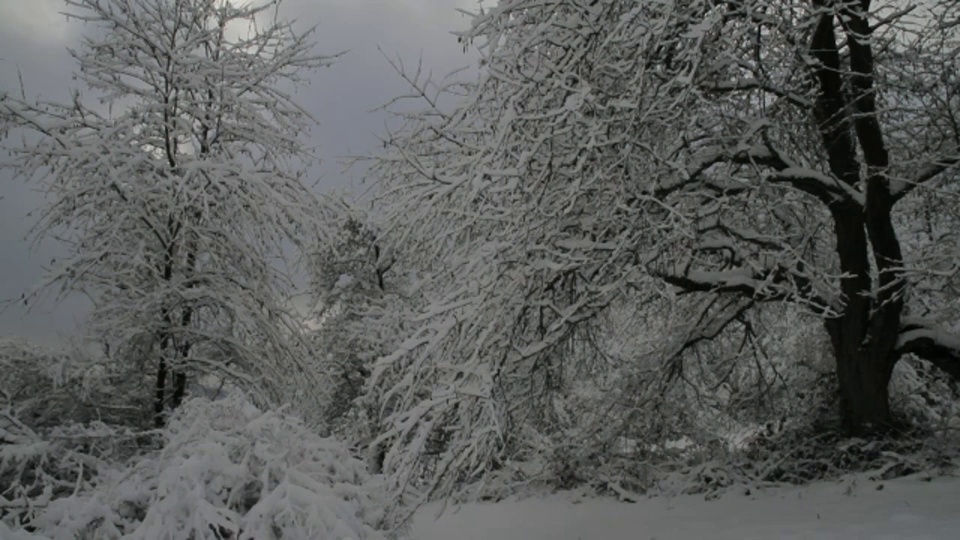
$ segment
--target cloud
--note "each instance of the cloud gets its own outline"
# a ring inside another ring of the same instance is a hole
[[[0,33],[8,35],[14,35],[33,44],[63,44],[73,37],[73,28],[62,13],[64,6],[63,0],[16,0],[3,4],[3,17],[0,21]]]

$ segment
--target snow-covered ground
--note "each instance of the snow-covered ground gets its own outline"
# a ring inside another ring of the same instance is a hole
[[[450,507],[436,520],[439,505],[427,506],[416,515],[411,532],[412,538],[422,540],[589,540],[748,539],[859,539],[960,539],[960,478],[938,478],[928,482],[918,477],[879,482],[858,478],[797,488],[783,488],[745,495],[745,490],[735,490],[717,499],[708,501],[702,496],[642,499],[634,504],[561,493],[544,497]]]

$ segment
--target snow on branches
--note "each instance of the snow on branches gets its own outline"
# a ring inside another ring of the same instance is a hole
[[[157,425],[167,410],[184,399],[187,383],[210,373],[259,392],[268,400],[288,391],[281,379],[300,369],[293,348],[300,330],[289,312],[290,280],[277,264],[288,244],[299,245],[312,220],[313,197],[301,179],[311,153],[303,138],[312,118],[293,99],[291,89],[304,81],[304,72],[331,64],[332,58],[312,52],[311,30],[299,34],[290,23],[276,19],[278,0],[248,3],[200,0],[69,0],[67,15],[91,28],[78,49],[71,50],[86,94],[76,89],[71,103],[29,102],[7,95],[0,102],[5,129],[21,128],[36,133],[24,147],[13,149],[18,173],[39,183],[50,200],[33,231],[39,239],[58,239],[69,249],[69,256],[53,264],[43,283],[64,293],[83,292],[94,301],[91,330],[127,362],[144,362],[153,375]]]
[[[480,53],[480,71],[477,79],[430,81],[420,73],[402,72],[411,85],[410,95],[393,104],[400,122],[375,165],[390,233],[432,271],[421,326],[397,352],[379,361],[374,380],[389,380],[382,407],[392,426],[382,438],[401,487],[424,461],[410,456],[435,454],[437,465],[426,472],[428,486],[443,493],[498,466],[517,450],[510,438],[524,427],[541,429],[558,421],[551,404],[570,391],[571,381],[601,380],[612,372],[591,360],[616,358],[658,378],[713,342],[733,357],[790,329],[761,323],[773,313],[803,314],[805,324],[818,323],[835,365],[844,428],[853,434],[884,430],[893,424],[887,391],[894,366],[907,353],[944,365],[956,363],[955,338],[910,326],[908,315],[922,313],[947,324],[955,323],[956,271],[942,265],[954,243],[928,241],[958,227],[955,212],[938,205],[932,193],[955,197],[957,83],[958,7],[954,2],[899,3],[766,1],[621,2],[609,0],[504,0],[479,14],[461,38]],[[655,346],[617,357],[609,347],[651,330],[668,333]],[[604,335],[605,317],[618,311],[634,314],[628,335]],[[651,361],[660,358],[673,368],[650,370]]]

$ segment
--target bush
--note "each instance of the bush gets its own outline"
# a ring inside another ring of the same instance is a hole
[[[385,538],[384,502],[375,482],[366,472],[365,467],[337,442],[314,435],[299,419],[280,411],[262,412],[237,393],[219,402],[196,398],[184,404],[161,434],[162,448],[109,469],[98,468],[98,477],[79,486],[74,492],[44,501],[43,509],[26,519],[6,519],[14,531],[26,529],[55,538],[225,539],[301,539],[321,538],[361,540]]]

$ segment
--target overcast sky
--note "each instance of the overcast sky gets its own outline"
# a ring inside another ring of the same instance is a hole
[[[300,102],[320,121],[312,137],[324,162],[315,169],[318,190],[340,189],[358,184],[357,173],[343,172],[340,157],[372,151],[384,129],[385,116],[372,110],[406,89],[377,48],[413,63],[422,56],[424,65],[439,75],[471,63],[451,31],[464,28],[470,22],[456,8],[474,9],[478,0],[283,0],[282,13],[305,27],[318,23],[317,50],[322,53],[348,52],[335,66],[316,72],[308,89],[299,91]],[[31,246],[25,238],[33,221],[29,214],[40,207],[44,200],[31,187],[12,181],[7,171],[0,172],[0,337],[14,335],[46,339],[72,333],[84,312],[84,302],[76,297],[55,305],[49,301],[28,311],[16,299],[38,282],[45,263],[57,254],[57,245]],[[64,9],[63,0],[0,0],[0,90],[19,91],[21,75],[28,96],[61,101],[71,88],[71,74],[76,68],[65,49],[76,44],[85,26],[66,19],[58,13]]]

